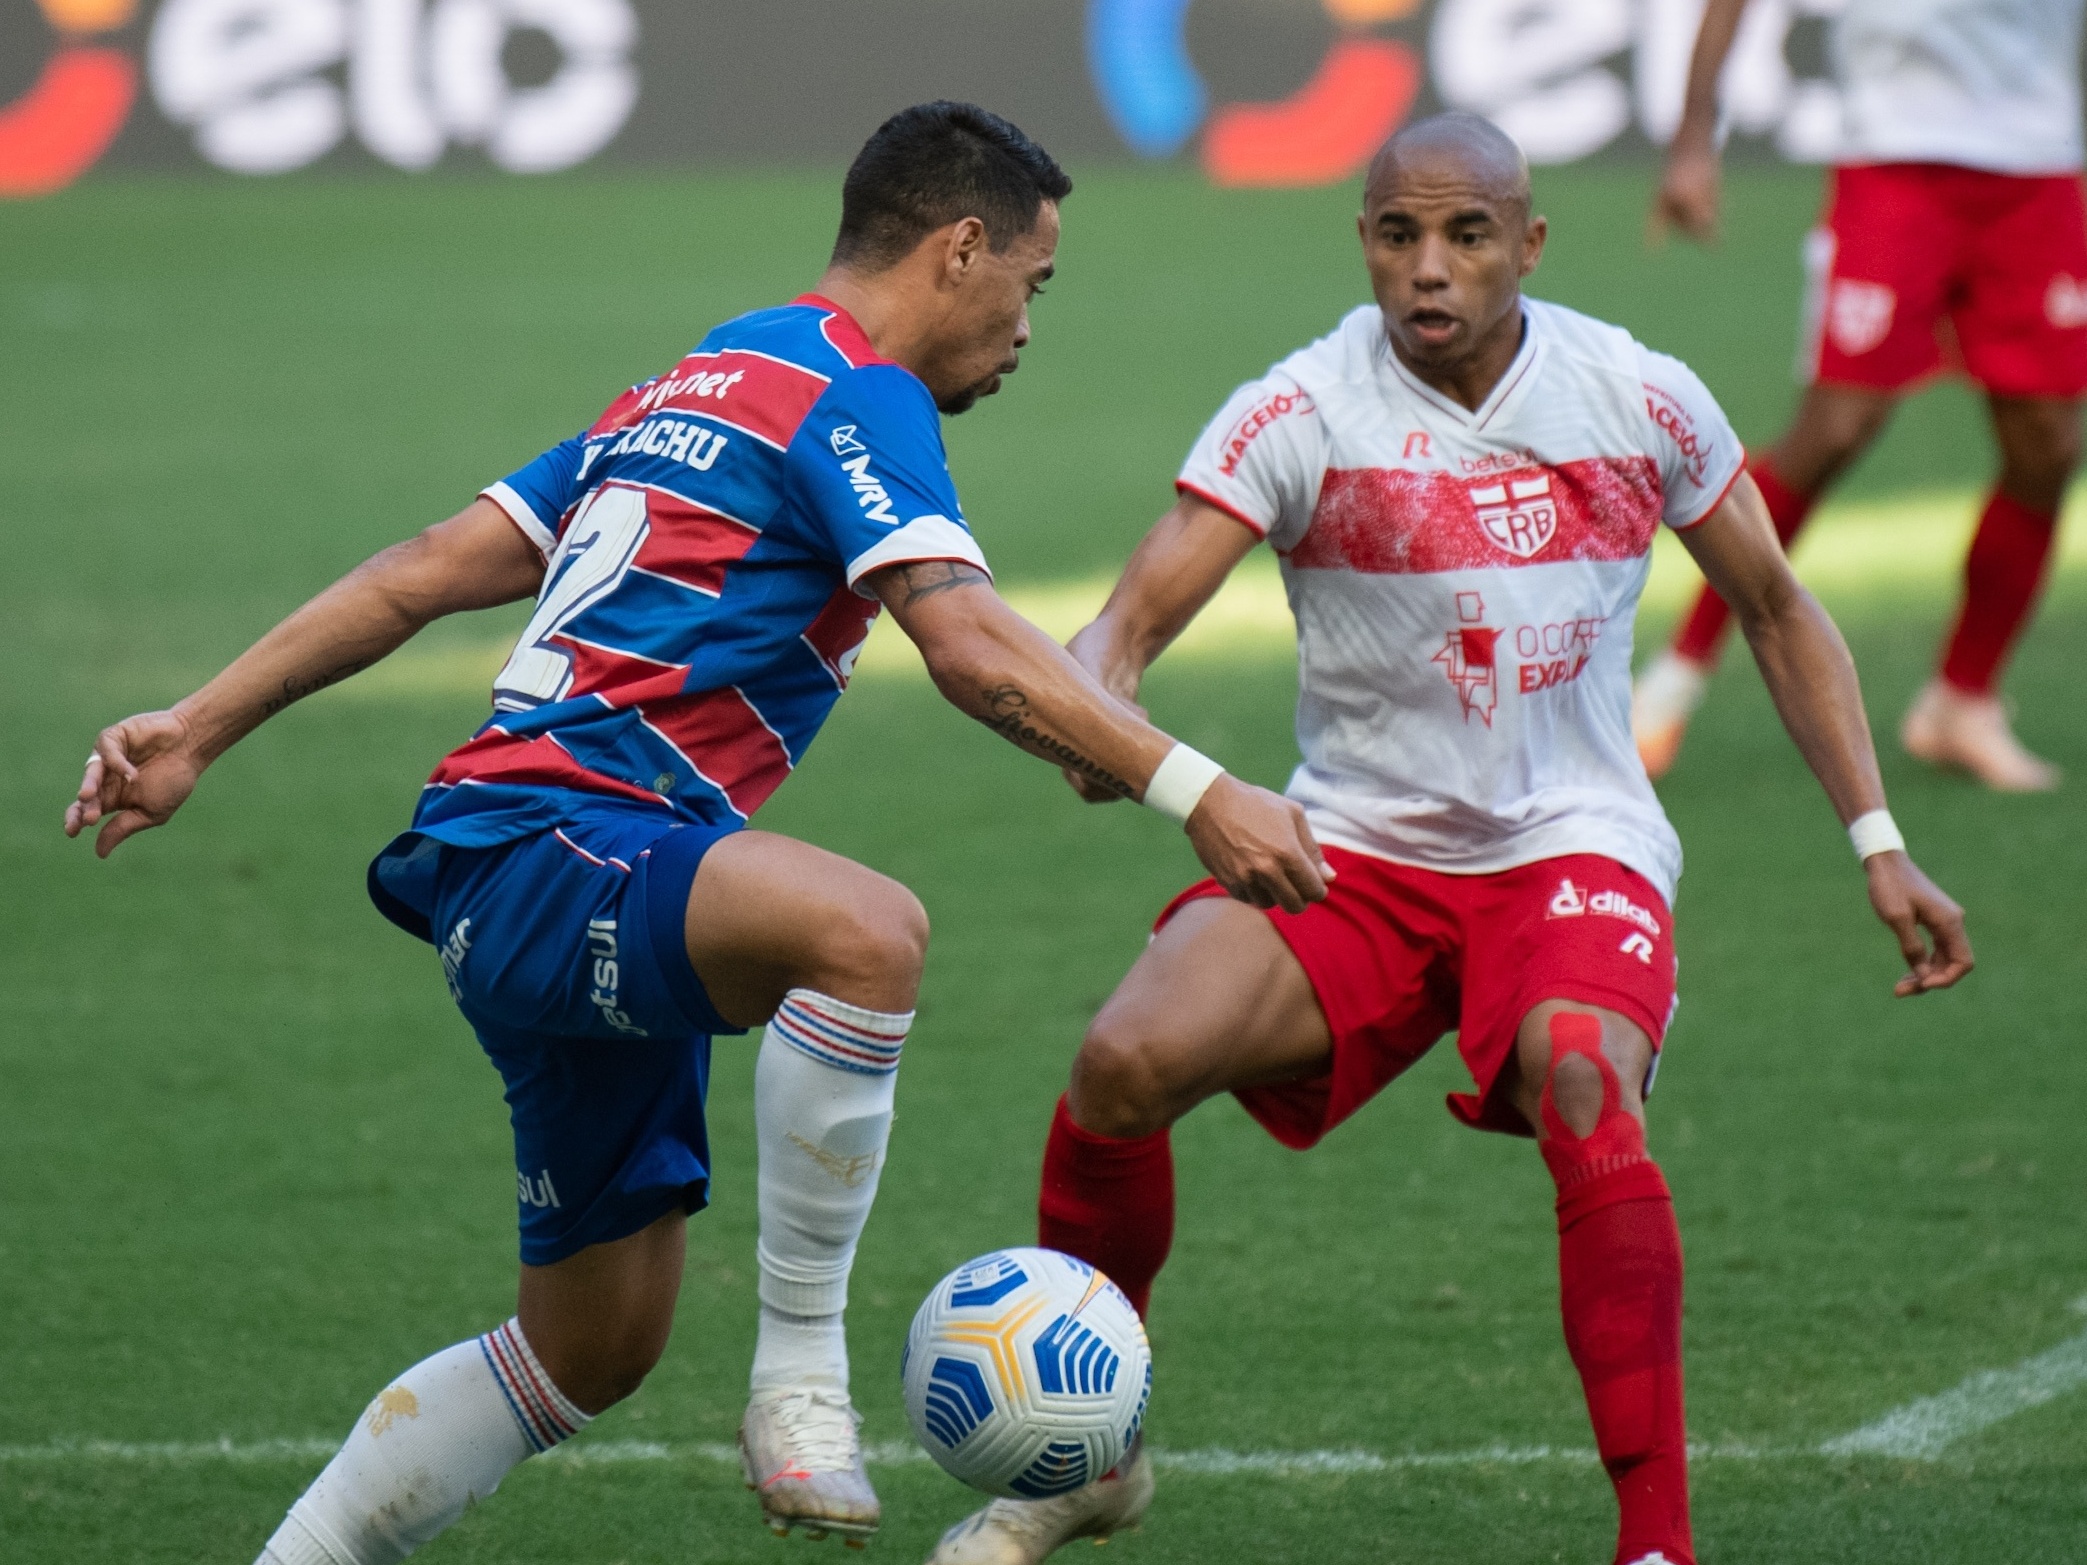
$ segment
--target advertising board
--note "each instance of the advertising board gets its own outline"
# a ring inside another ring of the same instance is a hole
[[[200,166],[267,176],[318,166],[481,167],[526,176],[591,164],[767,165],[844,160],[887,112],[927,97],[971,97],[1010,116],[1068,161],[1186,160],[1224,185],[1306,185],[1350,177],[1384,135],[1412,114],[1447,105],[1492,115],[1541,163],[1644,153],[1672,132],[1700,0],[783,0],[0,0],[0,193],[23,197],[57,190],[95,167]],[[1733,129],[1742,145],[1803,162],[1831,156],[1840,110],[1826,67],[1826,29],[1840,0],[1755,0],[1726,80]]]

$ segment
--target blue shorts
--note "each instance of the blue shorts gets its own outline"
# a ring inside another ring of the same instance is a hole
[[[718,1016],[687,957],[684,930],[689,893],[702,857],[715,842],[739,828],[665,824],[651,813],[607,812],[491,847],[460,847],[414,831],[395,839],[370,867],[370,894],[387,917],[437,946],[452,995],[502,1076],[515,1139],[522,1261],[541,1266],[639,1231],[670,1211],[694,1212],[706,1204],[710,1174],[704,1108],[712,1034],[745,1032]]]

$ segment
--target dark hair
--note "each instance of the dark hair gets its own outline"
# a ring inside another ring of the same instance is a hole
[[[1072,181],[1046,151],[1010,122],[976,105],[945,100],[914,106],[891,117],[867,140],[844,180],[842,220],[833,253],[834,262],[871,272],[884,270],[910,254],[929,233],[970,216],[982,221],[991,250],[1001,252],[1034,229],[1043,201],[1061,201],[1072,189]]]

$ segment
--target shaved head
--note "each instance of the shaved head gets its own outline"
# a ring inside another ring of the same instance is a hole
[[[1399,130],[1380,149],[1369,166],[1364,186],[1364,206],[1372,209],[1391,196],[1408,178],[1451,175],[1483,192],[1487,197],[1526,220],[1531,210],[1529,163],[1517,143],[1490,121],[1473,113],[1449,112],[1421,119]]]
[[[1358,231],[1390,344],[1407,368],[1468,407],[1476,407],[1507,367],[1521,342],[1520,285],[1540,261],[1549,225],[1532,211],[1529,167],[1517,143],[1488,120],[1463,112],[1424,118],[1400,130],[1379,150],[1368,171]]]

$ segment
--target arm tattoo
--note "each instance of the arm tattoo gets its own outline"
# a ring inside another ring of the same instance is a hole
[[[940,560],[913,563],[897,567],[897,573],[906,586],[905,606],[909,608],[932,596],[954,589],[974,585],[990,585],[990,577],[984,572],[964,562],[951,560]]]
[[[266,701],[263,706],[264,716],[272,716],[305,697],[339,682],[371,666],[375,659],[352,660],[320,674],[287,677],[282,681],[281,694]]]
[[[1004,684],[980,691],[987,712],[979,719],[988,727],[1014,743],[1046,757],[1096,783],[1128,798],[1136,796],[1134,787],[1057,738],[1037,728],[1025,693],[1013,685]]]

